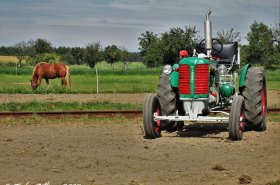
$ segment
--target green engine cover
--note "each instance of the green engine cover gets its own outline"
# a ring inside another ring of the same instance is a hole
[[[179,68],[179,65],[178,64],[174,64],[172,67],[173,70],[171,74],[171,86],[177,88],[178,88],[179,83],[178,78],[179,80],[179,73],[177,72]]]
[[[187,98],[187,99],[191,98],[195,99],[200,98],[208,98],[209,94],[207,93],[202,93],[204,94],[198,93],[200,94],[195,93],[195,84],[198,77],[197,76],[197,66],[201,64],[206,64],[208,67],[207,72],[205,72],[209,75],[209,63],[210,64],[209,60],[203,58],[193,57],[189,57],[181,60],[180,59],[179,66],[184,65],[188,65],[189,69],[189,81],[190,93],[188,94],[184,94],[180,92],[180,88],[179,90],[179,95],[181,99],[183,99]],[[209,76],[208,75],[208,79],[210,80]],[[208,80],[208,85],[209,87],[209,82]],[[180,77],[180,74],[177,76]],[[180,87],[180,83],[179,86]],[[177,80],[178,82],[178,79]]]
[[[222,84],[224,85],[220,86],[220,93],[222,97],[228,97],[232,96],[235,92],[235,90],[234,86],[233,86],[229,84]]]

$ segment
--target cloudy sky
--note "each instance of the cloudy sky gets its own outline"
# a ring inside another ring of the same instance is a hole
[[[249,26],[255,21],[262,22],[270,26],[274,25],[279,22],[280,16],[279,0],[0,0],[0,45],[10,46],[22,41],[27,41],[31,39],[44,38],[48,40],[55,46],[68,46],[73,47],[78,46],[83,47],[90,43],[99,41],[103,47],[114,44],[125,48],[130,51],[137,51],[138,47],[138,42],[137,38],[146,31],[151,31],[155,33],[162,33],[174,27],[196,26],[203,33],[203,22],[207,11],[212,10],[211,18],[213,31],[213,34],[222,29],[227,30],[231,28],[241,33],[243,43],[246,43],[246,35],[249,31]]]

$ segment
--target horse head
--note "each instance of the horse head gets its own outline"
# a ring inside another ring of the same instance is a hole
[[[35,90],[36,90],[38,86],[37,81],[37,80],[32,79],[31,81],[30,79],[32,89]]]

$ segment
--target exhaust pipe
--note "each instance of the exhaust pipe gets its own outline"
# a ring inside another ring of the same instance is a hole
[[[206,19],[204,23],[204,27],[205,39],[205,48],[207,51],[207,57],[210,57],[212,46],[212,35],[211,20],[210,22],[209,17],[211,13],[211,11],[207,11],[209,12],[206,15]]]

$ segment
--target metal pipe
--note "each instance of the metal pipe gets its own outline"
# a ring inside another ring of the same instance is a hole
[[[205,48],[207,51],[207,57],[210,57],[210,55],[212,47],[212,33],[211,22],[209,18],[209,17],[211,13],[211,11],[209,11],[206,15],[206,19],[204,23],[204,27],[205,39]]]

